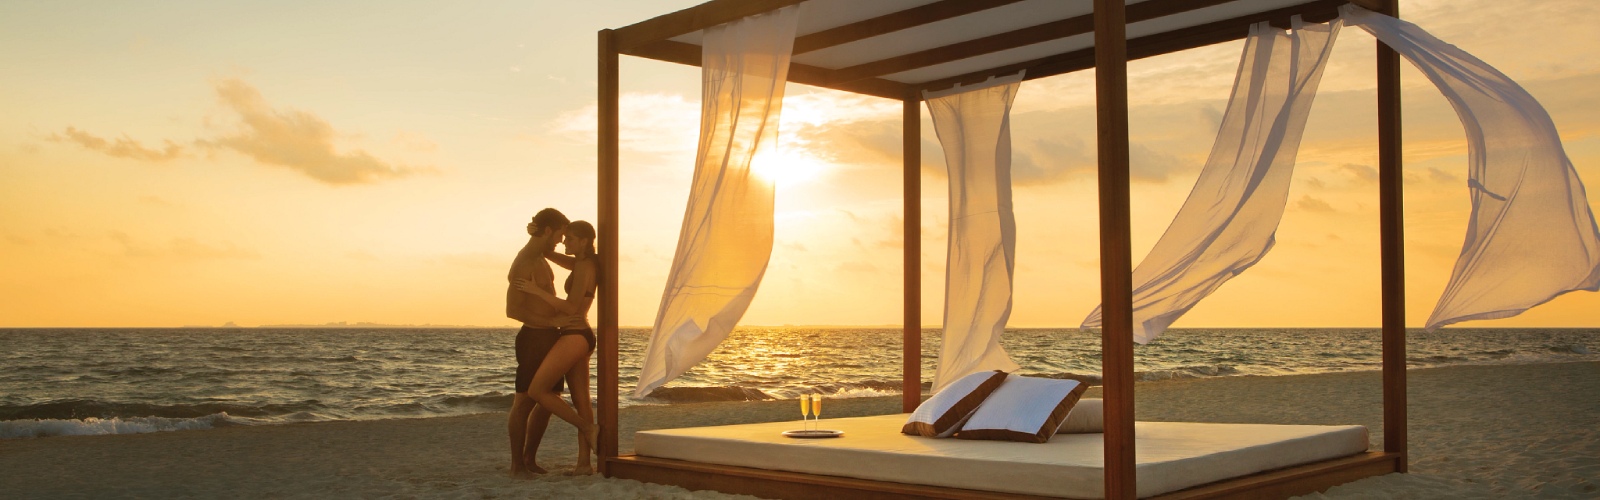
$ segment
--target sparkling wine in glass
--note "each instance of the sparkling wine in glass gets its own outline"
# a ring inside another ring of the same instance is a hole
[[[816,420],[817,423],[820,424],[820,415],[822,404],[822,394],[811,394],[811,411]]]
[[[800,395],[800,403],[802,415],[803,429],[804,430],[807,419],[812,413],[811,398],[807,395]]]

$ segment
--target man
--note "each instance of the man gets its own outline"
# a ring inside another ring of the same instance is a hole
[[[530,238],[514,259],[509,271],[506,301],[506,316],[524,323],[516,339],[517,376],[513,405],[508,418],[508,431],[512,456],[511,475],[515,478],[527,478],[548,472],[535,463],[536,453],[552,414],[528,396],[528,386],[539,364],[558,338],[561,315],[552,305],[516,288],[516,280],[529,280],[544,290],[554,293],[554,273],[543,255],[554,250],[556,244],[561,240],[570,219],[551,207],[537,213],[526,227]],[[562,384],[557,382],[557,393]]]

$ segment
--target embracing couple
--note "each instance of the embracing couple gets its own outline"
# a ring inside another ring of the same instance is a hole
[[[517,367],[514,399],[508,422],[513,477],[524,478],[547,472],[535,463],[536,453],[552,415],[570,423],[578,429],[579,453],[573,474],[591,474],[590,454],[598,435],[589,395],[589,360],[597,344],[587,318],[601,271],[595,250],[595,227],[584,221],[570,222],[564,214],[552,208],[546,208],[535,215],[527,227],[530,240],[517,255],[510,268],[506,305],[506,316],[524,323],[515,340]],[[552,262],[571,271],[559,296],[554,286]],[[560,398],[563,385],[571,392],[572,406]],[[554,252],[557,243],[563,243],[563,253]]]

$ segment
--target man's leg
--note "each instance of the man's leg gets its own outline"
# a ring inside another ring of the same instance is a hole
[[[519,392],[514,394],[513,404],[508,417],[508,431],[511,455],[510,475],[514,478],[524,478],[530,475],[524,462],[524,450],[527,439],[530,416],[536,406],[534,401],[525,393]]]

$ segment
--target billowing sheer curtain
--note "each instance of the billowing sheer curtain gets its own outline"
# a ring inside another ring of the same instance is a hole
[[[1161,334],[1168,326],[1227,281],[1258,262],[1275,244],[1275,231],[1283,215],[1298,148],[1321,75],[1339,29],[1339,23],[1303,25],[1297,15],[1289,32],[1261,22],[1251,27],[1228,107],[1207,161],[1191,193],[1164,234],[1133,272],[1134,341],[1144,344]],[[1101,310],[1098,306],[1083,322],[1082,328],[1101,326]]]
[[[1461,321],[1510,317],[1564,293],[1577,290],[1600,291],[1600,236],[1581,182],[1564,150],[1549,114],[1529,93],[1496,69],[1456,47],[1434,37],[1414,24],[1349,5],[1341,8],[1344,20],[1369,32],[1421,70],[1452,104],[1465,130],[1468,144],[1468,184],[1472,209],[1464,244],[1445,290],[1426,324],[1429,330]]]
[[[774,182],[753,172],[750,164],[759,147],[775,147],[782,101],[800,7],[794,6],[705,29],[702,54],[703,96],[700,139],[691,191],[676,251],[634,396],[641,398],[701,361],[729,334],[750,305],[768,264],[773,240]]]
[[[949,186],[949,225],[946,288],[941,354],[933,385],[934,392],[965,375],[984,370],[1014,371],[1018,368],[999,344],[1011,311],[1016,229],[1011,194],[1011,143],[1008,115],[1024,74],[1020,73],[974,86],[924,94],[947,162]]]

